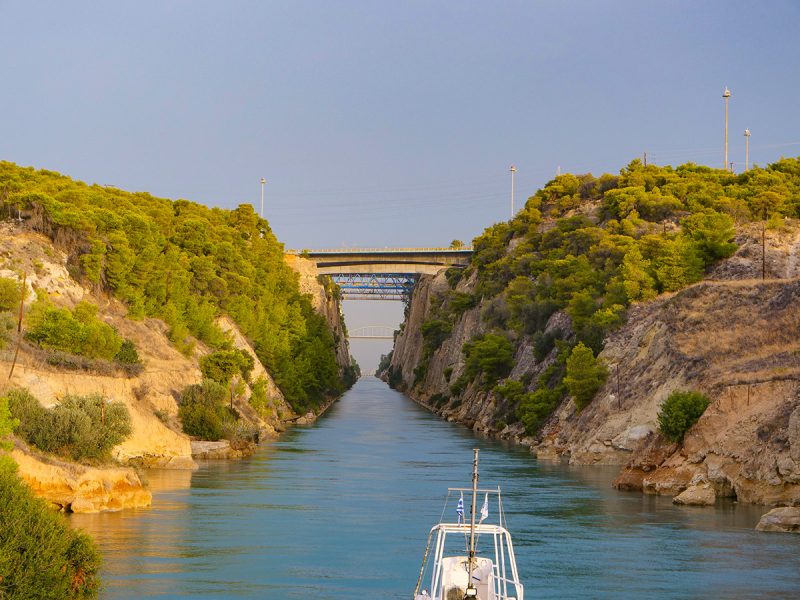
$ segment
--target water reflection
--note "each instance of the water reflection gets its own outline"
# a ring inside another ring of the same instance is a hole
[[[729,503],[715,510],[673,506],[668,499],[614,491],[609,484],[617,471],[612,467],[581,468],[534,461],[525,449],[500,445],[436,418],[375,379],[363,379],[313,427],[294,429],[277,441],[264,445],[252,459],[234,462],[208,462],[195,472],[158,471],[148,474],[155,495],[152,509],[95,515],[73,515],[73,522],[96,535],[106,555],[107,598],[169,597],[318,599],[363,598],[408,598],[416,578],[428,528],[440,517],[446,488],[469,483],[472,446],[481,448],[481,486],[501,485],[520,568],[530,597],[709,597],[790,597],[800,590],[795,537],[758,534],[752,530],[761,510]]]

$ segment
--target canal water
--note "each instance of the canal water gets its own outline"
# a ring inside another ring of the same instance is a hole
[[[500,485],[527,598],[800,598],[800,539],[794,535],[756,533],[753,528],[764,509],[730,503],[714,508],[675,507],[668,499],[614,491],[610,486],[616,468],[583,468],[537,463],[526,450],[477,437],[465,428],[439,420],[375,378],[363,378],[312,427],[294,429],[275,442],[264,444],[253,458],[234,462],[208,462],[195,472],[153,471],[146,474],[154,492],[153,506],[146,510],[71,516],[72,523],[96,536],[104,555],[104,599],[150,598],[411,599],[429,528],[440,519],[447,487],[469,486],[473,446],[480,449],[481,486]],[[455,519],[455,497],[444,514]]]

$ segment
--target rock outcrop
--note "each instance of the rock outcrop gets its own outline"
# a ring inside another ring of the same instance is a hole
[[[702,484],[691,485],[682,492],[673,498],[673,503],[680,505],[709,506],[714,506],[716,499],[716,495],[715,491],[709,483],[700,483]]]
[[[31,488],[36,495],[51,503],[55,508],[69,512],[86,513],[147,507],[151,504],[152,496],[150,491],[146,489],[136,472],[130,468],[96,468],[40,458],[18,448],[12,452],[12,456],[17,463],[20,476]]]
[[[787,532],[800,533],[800,507],[779,507],[772,510],[762,516],[755,530],[769,532]]]

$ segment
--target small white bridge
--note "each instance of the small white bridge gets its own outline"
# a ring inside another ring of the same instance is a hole
[[[384,325],[371,325],[357,328],[349,332],[348,339],[394,339],[394,330],[392,327]]]

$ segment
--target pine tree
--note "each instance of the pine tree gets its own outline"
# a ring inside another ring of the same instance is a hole
[[[569,392],[573,397],[579,410],[588,405],[605,381],[608,375],[608,371],[603,362],[595,357],[593,351],[580,341],[573,349],[567,361],[566,376],[563,380]]]

